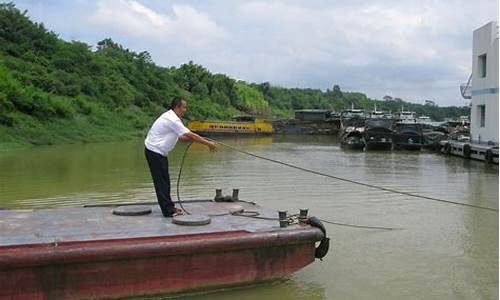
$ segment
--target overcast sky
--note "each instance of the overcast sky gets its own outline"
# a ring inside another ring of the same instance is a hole
[[[343,90],[363,92],[373,99],[388,95],[419,103],[427,99],[435,100],[439,105],[463,105],[467,102],[459,95],[459,83],[466,81],[471,71],[471,55],[472,31],[490,21],[498,21],[498,0],[441,0],[407,1],[403,0],[371,1],[350,0],[312,1],[259,1],[201,0],[197,1],[139,0],[59,0],[31,1],[14,1],[19,9],[26,9],[33,20],[41,22],[67,40],[80,40],[92,45],[107,37],[135,51],[149,51],[157,65],[176,66],[191,60],[208,68],[211,72],[221,73],[250,82],[269,82],[278,86],[319,88],[325,90],[338,83]]]

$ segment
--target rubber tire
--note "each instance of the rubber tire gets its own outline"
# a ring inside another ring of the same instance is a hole
[[[469,144],[465,144],[463,147],[463,153],[464,157],[468,159],[470,158],[471,150],[471,146]]]
[[[451,145],[450,143],[446,143],[444,147],[444,153],[448,155],[450,155],[451,151]]]
[[[486,163],[490,164],[493,163],[493,153],[491,149],[489,149],[486,151],[485,158]]]

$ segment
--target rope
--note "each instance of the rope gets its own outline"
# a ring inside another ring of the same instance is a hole
[[[323,219],[318,219],[321,221],[328,224],[341,226],[357,228],[364,229],[390,230],[402,230],[399,228],[385,227],[377,226],[373,226],[353,224],[337,222],[327,220]],[[253,218],[257,219],[268,220],[279,221],[279,218],[266,217],[258,216],[258,212],[250,211],[246,211],[242,213],[231,213],[231,215]],[[297,219],[298,215],[292,215],[287,217],[288,223],[292,225],[295,221],[299,221],[294,219]],[[256,213],[256,215],[251,214],[249,215],[245,215],[245,213]]]
[[[255,211],[246,211],[242,212],[230,212],[218,214],[212,214],[207,216],[214,217],[230,215],[257,219],[266,220],[278,221],[280,218],[276,218],[266,217],[260,216],[259,212]],[[181,176],[185,160],[189,149],[193,143],[192,140],[186,147],[183,154],[180,165],[176,187],[177,189],[177,199],[181,209],[188,215],[192,214],[183,206],[183,202],[180,197],[180,191],[179,191]],[[393,228],[359,225],[343,223],[324,220],[320,219],[323,222],[335,225],[351,227],[367,229],[393,230]],[[294,218],[297,218],[298,215],[292,215],[287,218],[290,224],[292,223]],[[250,203],[254,205],[256,203],[240,200],[238,201]]]
[[[400,228],[385,227],[375,226],[370,226],[353,224],[343,223],[320,219],[322,222],[334,225],[350,227],[366,229],[370,229],[389,230],[400,230]]]
[[[183,155],[182,158],[179,170],[176,187],[177,191],[177,196],[178,202],[182,210],[183,211],[188,215],[192,214],[187,210],[184,207],[180,198],[180,194],[179,189],[182,171],[183,169],[185,158],[187,154],[189,149],[193,143],[193,141],[190,141],[186,147]]]
[[[186,147],[183,154],[180,165],[177,181],[176,187],[177,193],[177,199],[180,206],[183,212],[187,215],[191,215],[191,211],[190,213],[183,205],[183,202],[180,197],[180,185],[182,172],[185,160],[185,159],[190,148],[194,142],[190,141]],[[244,217],[250,217],[255,218],[266,219],[263,217],[258,217],[259,213],[255,211],[247,211],[243,213],[233,213],[229,212],[217,214],[210,214],[207,216],[212,217],[217,217],[221,216],[232,215]],[[246,213],[250,213],[250,215],[244,214]],[[241,202],[245,202],[247,201],[243,201]]]
[[[319,172],[294,165],[284,162],[254,154],[248,151],[242,150],[222,142],[208,138],[206,138],[235,151],[241,153],[257,158],[279,164],[317,175],[326,177],[367,187],[412,197],[419,198],[450,204],[493,211],[498,212],[498,209],[476,205],[458,202],[442,199],[420,195],[396,190],[365,183],[332,175]],[[183,206],[183,202],[180,198],[180,194],[179,190],[182,171],[187,153],[193,142],[191,141],[186,147],[181,160],[177,182],[177,200],[182,210],[187,214],[192,214]],[[398,228],[352,224],[320,219],[323,222],[333,225],[365,229],[390,230],[398,230]],[[278,218],[272,218],[259,216],[258,212],[250,211],[246,211],[251,214],[239,213],[225,213],[209,215],[213,217],[229,215],[266,220],[278,220]]]
[[[374,185],[350,179],[348,179],[320,172],[308,169],[288,163],[273,159],[265,157],[243,150],[237,148],[219,141],[204,137],[207,139],[215,142],[226,147],[235,151],[241,153],[260,159],[297,169],[302,171],[321,176],[367,187],[384,191],[416,198],[419,198],[433,201],[450,204],[467,207],[481,209],[498,212],[498,208],[491,208],[489,207],[459,202],[432,197],[401,191],[396,190],[389,188]]]

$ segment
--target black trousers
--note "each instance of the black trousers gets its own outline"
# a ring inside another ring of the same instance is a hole
[[[156,194],[159,205],[164,216],[168,217],[172,215],[175,211],[175,207],[170,195],[170,182],[168,166],[168,158],[161,155],[150,150],[145,147],[145,154],[153,181]]]

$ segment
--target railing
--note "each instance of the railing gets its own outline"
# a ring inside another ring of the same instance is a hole
[[[467,83],[462,83],[460,86],[460,90],[461,94],[464,99],[470,99],[472,98],[471,87],[471,82],[472,74],[471,74],[468,79]]]

